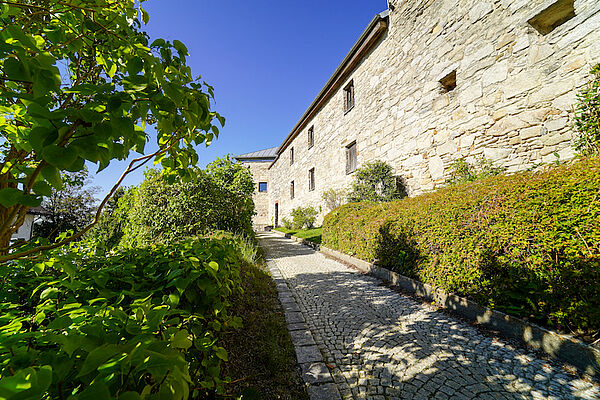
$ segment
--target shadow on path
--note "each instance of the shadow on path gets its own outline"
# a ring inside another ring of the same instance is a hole
[[[597,386],[565,371],[561,364],[538,359],[533,355],[485,335],[469,325],[412,300],[382,285],[377,279],[357,273],[309,248],[272,234],[258,236],[267,256],[268,262],[278,267],[292,291],[313,335],[332,371],[338,387],[345,398],[407,399],[600,399],[600,392]]]

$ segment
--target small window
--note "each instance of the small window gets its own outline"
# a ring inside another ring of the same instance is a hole
[[[258,191],[261,192],[267,192],[267,182],[259,182]]]
[[[314,168],[311,168],[309,171],[309,191],[314,191],[315,187],[315,172]]]
[[[439,81],[442,87],[442,92],[447,93],[455,89],[456,87],[456,70],[453,70],[452,72],[445,76]]]
[[[355,100],[354,95],[354,88],[353,81],[349,81],[351,82],[344,88],[344,109],[346,113],[354,107]]]
[[[575,17],[574,0],[558,0],[537,14],[532,18],[528,20],[528,23],[538,31],[542,35],[546,35],[553,31],[553,30],[567,21]]]
[[[357,166],[357,153],[356,142],[353,142],[352,144],[346,147],[346,173],[349,174],[356,170]]]
[[[294,162],[294,150],[293,146],[290,150],[290,164],[291,166]]]
[[[313,147],[314,143],[314,126],[311,126],[308,131],[308,147],[309,149]]]
[[[294,181],[291,181],[290,186],[290,198],[293,199],[294,199],[295,195],[295,188]]]

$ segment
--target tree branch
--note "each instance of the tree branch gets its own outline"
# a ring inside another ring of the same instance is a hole
[[[0,256],[0,264],[12,260],[23,258],[36,253],[61,247],[78,239],[90,230],[99,220],[104,207],[120,186],[127,175],[144,165],[153,158],[164,154],[170,150],[182,139],[176,136],[178,132],[175,132],[164,147],[151,154],[137,158],[131,161],[127,168],[113,187],[100,204],[93,221],[81,231],[59,242],[49,245],[41,246],[21,252]]]

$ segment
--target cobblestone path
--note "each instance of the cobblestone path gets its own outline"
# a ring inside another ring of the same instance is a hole
[[[359,273],[306,247],[274,234],[263,234],[258,237],[266,253],[269,267],[280,270],[332,374],[343,399],[600,399],[599,387],[570,373],[560,363],[546,361],[483,334],[473,327],[400,294],[382,285],[379,280]]]

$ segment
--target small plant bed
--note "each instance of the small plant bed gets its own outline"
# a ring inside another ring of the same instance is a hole
[[[288,229],[284,227],[280,227],[275,229],[275,230],[301,238],[317,244],[321,244],[323,227],[308,229]]]
[[[241,271],[243,294],[233,297],[231,313],[242,318],[242,328],[231,332],[225,337],[223,345],[229,354],[229,361],[223,364],[225,376],[230,377],[232,383],[227,386],[226,394],[235,396],[243,394],[242,399],[278,399],[301,400],[308,399],[296,362],[295,353],[277,295],[277,290],[272,279],[263,269],[260,263],[243,265]]]

